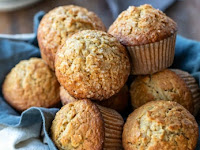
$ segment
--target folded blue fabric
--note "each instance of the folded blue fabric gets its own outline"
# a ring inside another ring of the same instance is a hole
[[[0,93],[0,125],[2,125],[14,127],[26,128],[35,124],[39,125],[36,127],[41,128],[41,134],[43,131],[44,137],[37,137],[40,138],[45,138],[46,142],[44,142],[48,144],[50,150],[57,150],[57,149],[54,144],[51,140],[48,134],[49,129],[51,125],[51,123],[54,118],[55,114],[58,110],[57,108],[45,109],[47,108],[38,108],[34,107],[27,110],[20,114],[16,111],[9,105],[7,104],[3,98],[2,91],[2,84],[6,75],[7,75],[14,66],[22,60],[24,60],[28,59],[32,57],[40,57],[40,52],[38,48],[37,38],[36,37],[36,33],[34,38],[28,41],[14,41],[1,39],[0,42],[0,88],[1,86]],[[35,15],[34,20],[35,26],[34,24],[34,29],[35,33],[37,32],[37,28],[40,20],[44,14],[44,12],[40,12]],[[2,148],[0,144],[0,149]]]
[[[7,104],[3,98],[2,89],[0,91],[0,125],[10,126],[18,128],[25,128],[36,123],[40,125],[41,131],[42,132],[47,144],[51,150],[56,150],[55,146],[51,140],[48,134],[50,126],[55,114],[59,110],[55,108],[48,109],[44,108],[38,108],[34,107],[27,110],[20,114],[14,110],[11,106]],[[5,77],[11,69],[13,67],[21,60],[28,59],[31,57],[40,57],[40,53],[38,47],[36,36],[34,38],[28,41],[18,41],[4,40],[0,40],[0,82],[1,88]],[[187,71],[193,75],[196,79],[200,86],[200,42],[194,41],[178,36],[176,43],[176,49],[174,63],[172,68],[178,68]],[[38,24],[44,13],[39,11],[35,18],[35,28],[34,30],[36,34]],[[200,125],[200,115],[198,115],[197,120]],[[200,149],[200,145],[198,140],[197,149]]]

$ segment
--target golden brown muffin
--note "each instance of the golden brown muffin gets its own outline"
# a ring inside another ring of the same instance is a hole
[[[42,59],[38,58],[30,58],[32,59],[22,61],[17,64],[6,77],[5,81],[4,81],[2,89],[5,100],[13,107],[18,111],[22,111],[28,109],[28,108],[33,106],[42,107],[53,107],[60,102],[59,91],[59,84],[54,73],[51,70],[45,63]]]
[[[106,29],[100,18],[94,13],[84,8],[77,6],[72,5],[68,5],[66,6],[61,6],[56,8],[52,10],[44,16],[40,23],[38,30],[38,41],[41,52],[42,57],[49,66],[54,70],[54,65],[55,55],[60,46],[64,44],[67,38],[76,32],[79,31],[87,29],[96,30],[101,30],[105,31]]]
[[[108,31],[108,32],[114,36],[124,45],[142,45],[157,42],[166,38],[172,35],[177,31],[177,27],[176,23],[162,12],[159,10],[152,7],[151,5],[146,4],[138,7],[133,6],[129,6],[129,8],[121,13],[115,21],[110,27]]]
[[[137,108],[146,103],[150,101],[164,100],[173,101],[177,102],[182,105],[192,113],[194,108],[193,105],[192,95],[189,88],[187,86],[185,82],[177,75],[173,72],[167,69],[163,71],[156,73],[152,75],[140,76],[139,75],[131,85],[130,93],[131,95],[131,99],[133,107]]]
[[[198,138],[198,126],[196,122],[194,117],[182,106],[175,102],[169,101],[165,101],[159,100],[161,101],[153,101],[146,104],[137,109],[132,113],[129,116],[124,126],[122,138],[124,150],[183,150],[194,150],[196,146]]]
[[[172,64],[174,56],[174,52],[176,35],[177,27],[176,23],[162,12],[156,9],[149,5],[145,4],[138,7],[130,6],[127,10],[123,11],[109,28],[108,32],[117,38],[121,43],[127,47],[131,56],[132,60],[132,74],[149,74],[157,72],[164,69],[168,67]]]
[[[100,105],[106,107],[116,110],[119,112],[123,112],[126,108],[128,104],[129,94],[128,88],[126,84],[119,92],[119,93],[116,94],[109,98],[109,99],[101,101],[93,101]],[[64,88],[62,85],[60,88],[60,96],[62,104],[65,105],[71,102],[77,101],[79,99],[76,99],[69,94]]]
[[[56,75],[60,83],[68,92],[71,95],[77,99],[82,99],[86,98],[96,100],[101,100],[109,98],[120,90],[124,85],[127,79],[130,72],[130,64],[127,52],[125,48],[117,41],[118,40],[105,32],[94,30],[83,30],[71,36],[57,53],[55,63]]]
[[[190,74],[189,73],[179,69],[172,69],[170,70],[174,72],[178,75],[184,80],[191,92],[193,97],[194,113],[193,113],[195,117],[198,113],[200,108],[200,90],[198,85],[194,77]]]
[[[96,105],[89,100],[79,100],[68,104],[62,107],[60,111],[58,111],[52,124],[51,130],[52,138],[54,142],[59,150],[74,150],[72,149],[81,150],[85,149],[87,150],[91,150],[114,149],[121,149],[122,147],[121,139],[123,124],[123,118],[116,111],[100,106]]]

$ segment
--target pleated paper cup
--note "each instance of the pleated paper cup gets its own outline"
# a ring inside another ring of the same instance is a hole
[[[174,57],[175,51],[175,45],[176,37],[176,33],[171,36],[167,38],[157,42],[143,45],[133,46],[127,46],[127,48],[130,54],[132,63],[132,67],[131,74],[135,75],[139,75],[152,74],[160,71],[172,65]]]
[[[98,105],[97,105],[102,115],[104,123],[105,129],[105,136],[104,145],[104,149],[122,149],[122,136],[123,126],[124,122],[122,116],[118,113],[115,110]]]
[[[199,111],[200,107],[200,88],[199,88],[197,83],[194,77],[187,72],[177,69],[170,69],[183,79],[190,90],[192,94],[193,98],[194,111],[193,114],[195,117]]]

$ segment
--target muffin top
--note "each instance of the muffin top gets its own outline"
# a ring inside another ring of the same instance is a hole
[[[91,150],[99,150],[103,148],[104,134],[104,128],[103,119],[101,114],[97,106],[90,101],[88,100],[80,100],[68,104],[62,107],[57,113],[51,127],[52,138],[58,149],[69,149],[84,150],[82,149]]]
[[[6,78],[3,85],[3,94],[5,99],[15,108],[20,111],[27,109],[32,106],[45,107],[50,107],[56,104],[60,101],[59,94],[59,84],[54,73],[50,69],[41,58],[32,58],[28,60],[24,60],[17,64],[6,77]]]
[[[183,107],[179,104],[175,102],[169,101],[165,101],[159,100],[161,101],[153,101],[146,104],[137,109],[132,113],[129,116],[125,124],[123,134],[123,143],[124,149],[129,150],[143,150],[143,149],[147,150],[158,149],[167,150],[171,149],[184,150],[194,150],[196,146],[198,138],[198,126],[196,122],[194,117]]]
[[[167,69],[163,71],[159,72],[152,75],[138,76],[135,80],[131,85],[131,89],[130,89],[132,105],[136,108],[150,101],[159,100],[163,99],[161,100],[175,101],[182,105],[192,113],[193,113],[193,104],[192,95],[190,90],[187,86],[185,82],[177,75],[173,72]]]
[[[118,40],[105,32],[94,30],[84,30],[77,33],[70,37],[59,51],[57,52],[55,61],[56,75],[60,83],[69,93],[69,94],[78,99],[87,98],[96,100],[100,100],[107,99],[119,91],[124,85],[127,79],[130,72],[130,64],[129,60],[128,55],[125,48],[117,41]]]
[[[66,39],[73,34],[78,31],[87,29],[96,30],[101,30],[105,31],[106,29],[100,18],[94,13],[84,8],[77,6],[72,5],[68,5],[66,6],[61,6],[54,9],[47,13],[43,18],[40,23],[38,30],[38,40],[42,53],[43,53],[52,60],[51,64],[47,63],[49,64],[51,68],[53,67],[54,57],[57,50],[63,43],[65,43]]]
[[[141,45],[156,42],[164,39],[174,34],[177,30],[177,26],[175,22],[164,14],[164,13],[154,8],[150,5],[145,4],[138,7],[133,6],[129,6],[129,8],[121,13],[118,17],[110,27],[108,31],[108,33],[112,34],[114,36],[124,45],[132,46],[137,45]]]

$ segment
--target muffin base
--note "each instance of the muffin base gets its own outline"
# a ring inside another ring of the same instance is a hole
[[[136,75],[152,74],[156,72],[160,71],[172,65],[174,57],[175,49],[176,33],[171,36],[167,38],[157,42],[143,45],[135,46],[127,46],[127,48],[129,52],[132,59],[132,63],[131,61],[132,67],[131,74]]]
[[[122,149],[122,134],[123,126],[124,122],[123,119],[119,113],[118,113],[114,110],[98,105],[97,105],[102,115],[104,123],[105,131],[105,137],[103,149],[115,150],[116,149]]]

